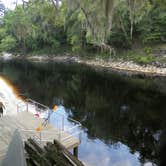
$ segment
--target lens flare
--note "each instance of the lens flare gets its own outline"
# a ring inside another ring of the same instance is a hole
[[[1,76],[0,77],[0,101],[5,105],[4,114],[8,114],[9,112],[9,114],[16,113],[17,111],[17,103],[21,102],[22,101],[24,100],[18,96],[18,92],[17,88],[12,85],[10,81],[5,78]]]
[[[2,102],[5,107],[4,111],[4,115],[8,115],[15,114],[18,112],[23,111],[27,111],[27,104],[26,99],[23,98],[19,96],[19,92],[15,86],[8,80],[5,77],[1,76],[0,77],[0,101]],[[28,103],[28,111],[34,114],[34,115],[39,113],[38,112],[35,105],[33,104]],[[40,113],[40,117],[45,117],[46,113],[42,112],[44,113]]]

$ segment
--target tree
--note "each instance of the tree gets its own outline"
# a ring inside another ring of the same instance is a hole
[[[42,48],[49,48],[52,50],[66,46],[74,51],[79,51],[87,48],[96,51],[100,50],[105,52],[109,55],[114,52],[114,46],[118,49],[122,48],[131,48],[133,41],[138,40],[142,42],[163,42],[166,40],[165,33],[166,8],[165,1],[159,0],[116,0],[95,0],[97,1],[89,0],[36,0],[23,0],[23,5],[18,5],[16,0],[16,8],[13,10],[4,11],[4,7],[2,3],[0,3],[0,11],[5,14],[1,19],[0,26],[0,30],[2,33],[0,37],[2,41],[4,37],[4,31],[6,36],[11,36],[15,39],[17,43],[16,47],[24,52],[38,50]]]
[[[149,12],[149,1],[145,0],[144,1],[140,0],[127,0],[127,4],[129,12],[130,28],[130,38],[132,41],[133,37],[133,31],[134,25],[135,27],[137,23],[139,23],[146,14],[147,13]]]
[[[86,25],[87,35],[88,41],[92,43],[105,43],[107,34],[109,33],[112,27],[112,19],[114,3],[114,0],[106,0],[100,1],[102,0],[96,0],[95,2],[91,0],[84,1],[80,0],[67,0],[67,2],[68,8],[74,12],[78,7],[83,14],[85,19],[82,23]]]
[[[16,44],[16,39],[12,37],[14,36],[8,36],[10,35],[6,36],[1,40],[0,47],[0,51],[10,51],[15,48]]]
[[[17,8],[13,11],[8,11],[4,18],[5,22],[5,26],[6,26],[8,32],[14,36],[18,41],[19,44],[22,48],[25,53],[26,49],[26,39],[30,33],[31,31],[31,26],[30,21],[26,14],[21,6],[17,6]]]

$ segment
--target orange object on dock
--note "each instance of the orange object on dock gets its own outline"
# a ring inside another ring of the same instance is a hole
[[[43,128],[43,126],[38,126],[40,127],[36,128],[36,132],[37,130],[38,132],[42,130]]]
[[[53,111],[55,111],[59,108],[58,107],[56,104],[53,108]]]

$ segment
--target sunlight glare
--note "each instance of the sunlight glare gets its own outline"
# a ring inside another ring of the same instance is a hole
[[[1,76],[0,77],[0,101],[3,102],[4,106],[5,104],[4,114],[12,113],[12,114],[17,112],[17,103],[21,101],[21,97],[20,99],[17,94],[17,90],[8,80]]]

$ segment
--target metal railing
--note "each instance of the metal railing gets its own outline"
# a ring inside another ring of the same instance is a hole
[[[27,108],[27,112],[29,108],[28,107],[29,103],[31,106],[35,106],[33,107],[37,110],[35,111],[41,112],[45,112],[49,110],[49,107],[42,104],[36,101],[29,98],[27,99],[26,100]]]
[[[48,134],[54,136],[54,140],[55,139],[61,142],[64,142],[68,140],[73,138],[73,137],[78,139],[79,142],[81,142],[81,123],[60,113],[56,112],[55,112],[47,106],[44,105],[31,99],[26,99],[26,102],[22,102],[18,103],[17,108],[17,112],[21,112],[20,111],[25,109],[26,111],[31,112],[30,108],[31,109],[32,109],[39,113],[45,113],[48,117],[51,112],[54,116],[54,122],[57,122],[51,126],[56,126],[54,127],[58,130],[53,131],[43,130],[39,131],[33,130],[20,129],[20,132],[22,136],[23,140],[25,140],[30,137],[34,139],[39,143],[41,144],[43,142],[52,142],[53,140],[52,138],[48,139]],[[50,122],[50,119],[47,121]],[[47,117],[45,117],[46,118],[47,120]]]
[[[60,142],[60,143],[64,143],[64,142],[74,138],[78,139],[77,140],[78,145],[80,142],[81,144],[81,131],[78,131],[71,134],[72,133],[66,133],[66,131],[55,131],[57,132],[51,131],[43,130],[39,132],[35,130],[21,129],[19,129],[19,131],[22,137],[23,141],[26,141],[30,138],[34,139],[37,142],[42,145],[43,144],[45,144],[47,142],[53,142],[54,139]]]
[[[21,101],[18,103],[17,104],[17,112],[20,112],[26,110],[28,113],[29,109],[29,104],[31,107],[32,109],[32,106],[35,111],[36,109],[36,112],[45,112],[49,110],[49,107],[42,104],[31,99],[26,99],[25,101]]]
[[[21,112],[22,111],[27,111],[27,104],[25,102],[21,101],[22,102],[17,103],[17,113]]]

